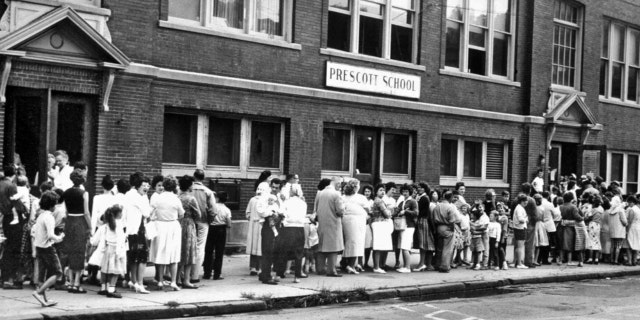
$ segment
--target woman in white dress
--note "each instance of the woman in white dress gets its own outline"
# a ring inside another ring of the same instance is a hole
[[[640,249],[640,209],[638,206],[638,199],[634,196],[631,195],[627,197],[626,201],[629,207],[627,210],[627,218],[628,222],[627,229],[628,229],[627,234],[628,250],[627,248],[628,261],[628,265],[634,266],[636,265],[637,253]]]
[[[150,205],[152,209],[151,220],[154,224],[158,234],[152,239],[150,249],[150,261],[155,264],[159,275],[163,275],[167,266],[170,266],[171,281],[170,286],[172,290],[177,291],[181,289],[176,285],[178,264],[181,258],[182,233],[180,224],[178,220],[183,218],[185,213],[182,203],[176,194],[176,181],[167,177],[163,182],[163,192],[151,198]]]
[[[257,186],[256,194],[248,203],[246,211],[246,217],[249,221],[247,237],[246,253],[250,255],[250,275],[258,275],[258,271],[260,268],[260,262],[262,253],[261,248],[261,236],[262,224],[264,220],[258,213],[265,210],[267,206],[267,198],[271,191],[268,182],[262,182]]]
[[[356,271],[362,272],[366,268],[371,268],[368,264],[369,258],[371,254],[372,248],[373,239],[371,225],[371,209],[373,205],[374,200],[372,199],[375,197],[373,187],[370,185],[366,185],[362,187],[363,191],[363,194],[367,201],[368,210],[367,223],[365,231],[365,242],[364,246],[365,248],[364,257],[358,259],[358,263],[356,266]]]
[[[357,258],[364,255],[366,233],[368,213],[370,209],[368,201],[364,195],[358,193],[360,186],[358,179],[352,179],[343,187],[344,195],[343,197],[345,206],[345,210],[342,222],[345,246],[343,254],[343,258],[347,259],[347,264],[346,269],[348,273],[355,274],[360,274],[356,269]]]
[[[390,218],[391,216],[391,211],[387,206],[383,199],[386,193],[384,184],[376,187],[376,198],[373,203],[371,218],[372,220],[371,225],[373,236],[373,243],[372,247],[373,251],[373,259],[374,267],[373,272],[378,273],[386,273],[381,267],[381,263],[385,265],[385,261],[381,261],[384,252],[385,253],[393,250],[391,235],[393,231],[393,225]]]

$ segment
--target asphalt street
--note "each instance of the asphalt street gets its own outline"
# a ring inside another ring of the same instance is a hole
[[[258,319],[262,320],[309,319],[404,319],[415,318],[439,320],[519,319],[640,319],[640,277],[635,277],[546,284],[508,287],[503,293],[473,298],[459,298],[431,301],[420,301],[406,302],[399,300],[389,300],[370,303],[364,302],[303,309],[289,309],[255,313],[223,316],[227,319]]]

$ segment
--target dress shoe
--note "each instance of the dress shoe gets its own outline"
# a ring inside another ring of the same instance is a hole
[[[342,275],[337,273],[329,273],[325,276],[330,277],[342,277]]]
[[[264,284],[273,285],[277,285],[278,283],[272,279],[268,279],[270,280],[265,280],[261,282]]]

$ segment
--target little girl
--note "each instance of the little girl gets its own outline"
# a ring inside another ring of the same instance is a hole
[[[114,291],[115,289],[118,277],[124,275],[126,271],[126,237],[123,226],[122,219],[122,208],[119,204],[110,207],[105,211],[104,216],[105,225],[101,227],[101,234],[97,250],[102,250],[103,256],[101,266],[101,270],[102,280],[101,289],[97,294],[105,295],[110,298],[123,298],[120,294]]]
[[[315,256],[317,252],[319,245],[319,240],[315,218],[311,214],[308,218],[304,225],[305,233],[305,240],[304,253],[305,257],[304,268],[304,272],[308,274],[311,272],[315,272]]]
[[[271,219],[268,219],[268,222],[273,232],[275,238],[276,237],[278,236],[277,226],[279,225],[281,218],[280,209],[278,204],[277,203],[277,197],[274,195],[270,195],[268,198],[268,206],[266,210],[267,212],[271,213]]]
[[[471,219],[470,227],[471,231],[471,249],[473,256],[473,263],[471,269],[475,270],[479,270],[483,267],[481,261],[483,252],[488,248],[484,248],[484,237],[488,224],[488,219],[485,213],[480,207],[477,207],[473,209],[472,208],[470,217]]]

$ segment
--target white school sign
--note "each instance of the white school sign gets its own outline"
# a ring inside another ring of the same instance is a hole
[[[417,76],[367,68],[359,67],[327,61],[326,68],[326,86],[331,87],[361,91],[412,98],[420,98],[421,78]]]

